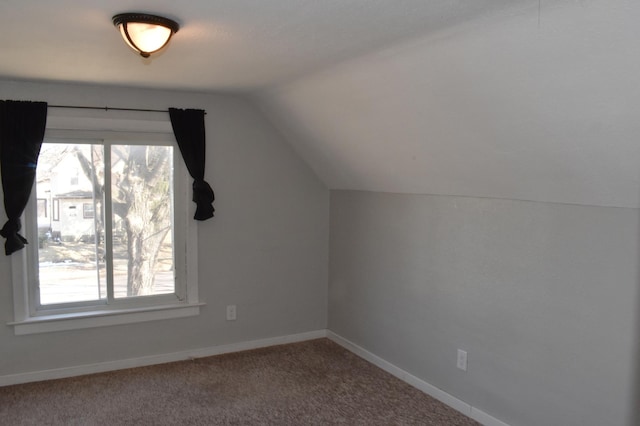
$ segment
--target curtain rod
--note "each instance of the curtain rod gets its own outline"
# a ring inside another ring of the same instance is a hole
[[[102,107],[90,106],[83,106],[61,105],[47,105],[52,108],[77,109],[82,109],[99,110],[110,111],[108,110],[123,111],[150,112],[168,113],[170,111],[166,110],[150,109],[128,108],[109,107],[107,106]],[[205,111],[205,115],[207,114]]]

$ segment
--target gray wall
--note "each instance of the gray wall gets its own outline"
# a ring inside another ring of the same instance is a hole
[[[207,109],[207,178],[217,191],[216,218],[199,224],[200,298],[207,303],[199,317],[18,337],[6,323],[13,319],[9,259],[0,255],[0,375],[5,375],[173,352],[321,329],[327,327],[327,285],[329,281],[329,329],[449,393],[514,426],[561,425],[630,425],[640,390],[640,329],[640,294],[638,290],[639,216],[636,209],[596,207],[457,197],[386,194],[345,191],[332,191],[329,216],[329,193],[258,111],[241,97],[92,86],[58,85],[1,81],[0,99],[45,100],[54,103],[105,105],[148,108],[191,107]],[[454,367],[457,347],[469,352],[469,369],[465,374]],[[238,304],[238,322],[224,321],[224,306]],[[0,222],[7,220],[0,208]]]
[[[329,329],[407,371],[487,413],[514,426],[631,425],[630,416],[637,403],[637,351],[639,296],[638,289],[639,217],[637,209],[596,207],[463,197],[408,195],[346,191],[331,191]],[[468,372],[456,369],[456,348],[468,351]]]
[[[0,255],[0,376],[180,351],[248,340],[286,335],[326,328],[328,243],[329,192],[256,109],[242,97],[92,86],[57,85],[0,81],[0,99],[43,100],[51,103],[143,108],[191,107],[206,109],[207,153],[206,178],[216,190],[216,218],[198,224],[200,295],[205,304],[199,317],[37,335],[15,336],[11,327],[5,324],[13,319],[12,293],[9,258]],[[237,304],[238,321],[225,322],[226,304]],[[0,222],[6,222],[5,209],[0,209]]]

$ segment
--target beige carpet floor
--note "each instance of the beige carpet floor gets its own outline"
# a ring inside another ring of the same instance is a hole
[[[479,425],[470,419],[390,375],[327,339],[309,341],[193,360],[50,381],[0,387],[0,425],[263,425],[432,425],[455,426]]]

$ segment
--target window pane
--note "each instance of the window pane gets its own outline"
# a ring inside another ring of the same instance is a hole
[[[46,219],[48,215],[47,210],[48,206],[47,205],[47,200],[38,198],[37,201],[37,214],[38,220]]]
[[[165,146],[112,145],[111,150],[111,170],[113,218],[113,240],[114,294],[116,298],[175,293],[173,241],[173,196],[172,192],[173,164],[173,148]]]
[[[53,199],[52,206],[52,215],[53,221],[59,221],[59,200],[57,199]]]
[[[100,299],[101,288],[104,289],[104,247],[101,239],[104,227],[102,194],[103,180],[103,151],[100,145],[72,144],[57,144],[43,143],[38,163],[36,191],[38,199],[46,200],[44,206],[53,206],[53,214],[38,214],[38,246],[40,303],[44,305],[94,300]],[[83,207],[87,203],[98,214],[88,218],[83,215]],[[72,186],[71,177],[77,178]]]
[[[92,219],[94,216],[94,205],[91,203],[83,203],[83,218],[88,219]]]

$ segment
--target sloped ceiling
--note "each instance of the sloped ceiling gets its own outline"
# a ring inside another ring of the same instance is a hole
[[[639,207],[640,174],[640,2],[632,0],[602,0],[540,1],[501,13],[481,17],[346,62],[262,93],[259,103],[330,188],[409,193],[460,195],[606,206]]]
[[[239,92],[254,99],[329,188],[488,197],[640,208],[640,83],[640,3],[636,0],[193,0],[184,3],[170,0],[109,1],[91,0],[3,0],[0,4],[0,79],[12,79],[74,82],[214,92]],[[139,58],[125,46],[110,21],[114,14],[128,11],[150,12],[177,19],[182,27],[167,49],[150,60]]]

